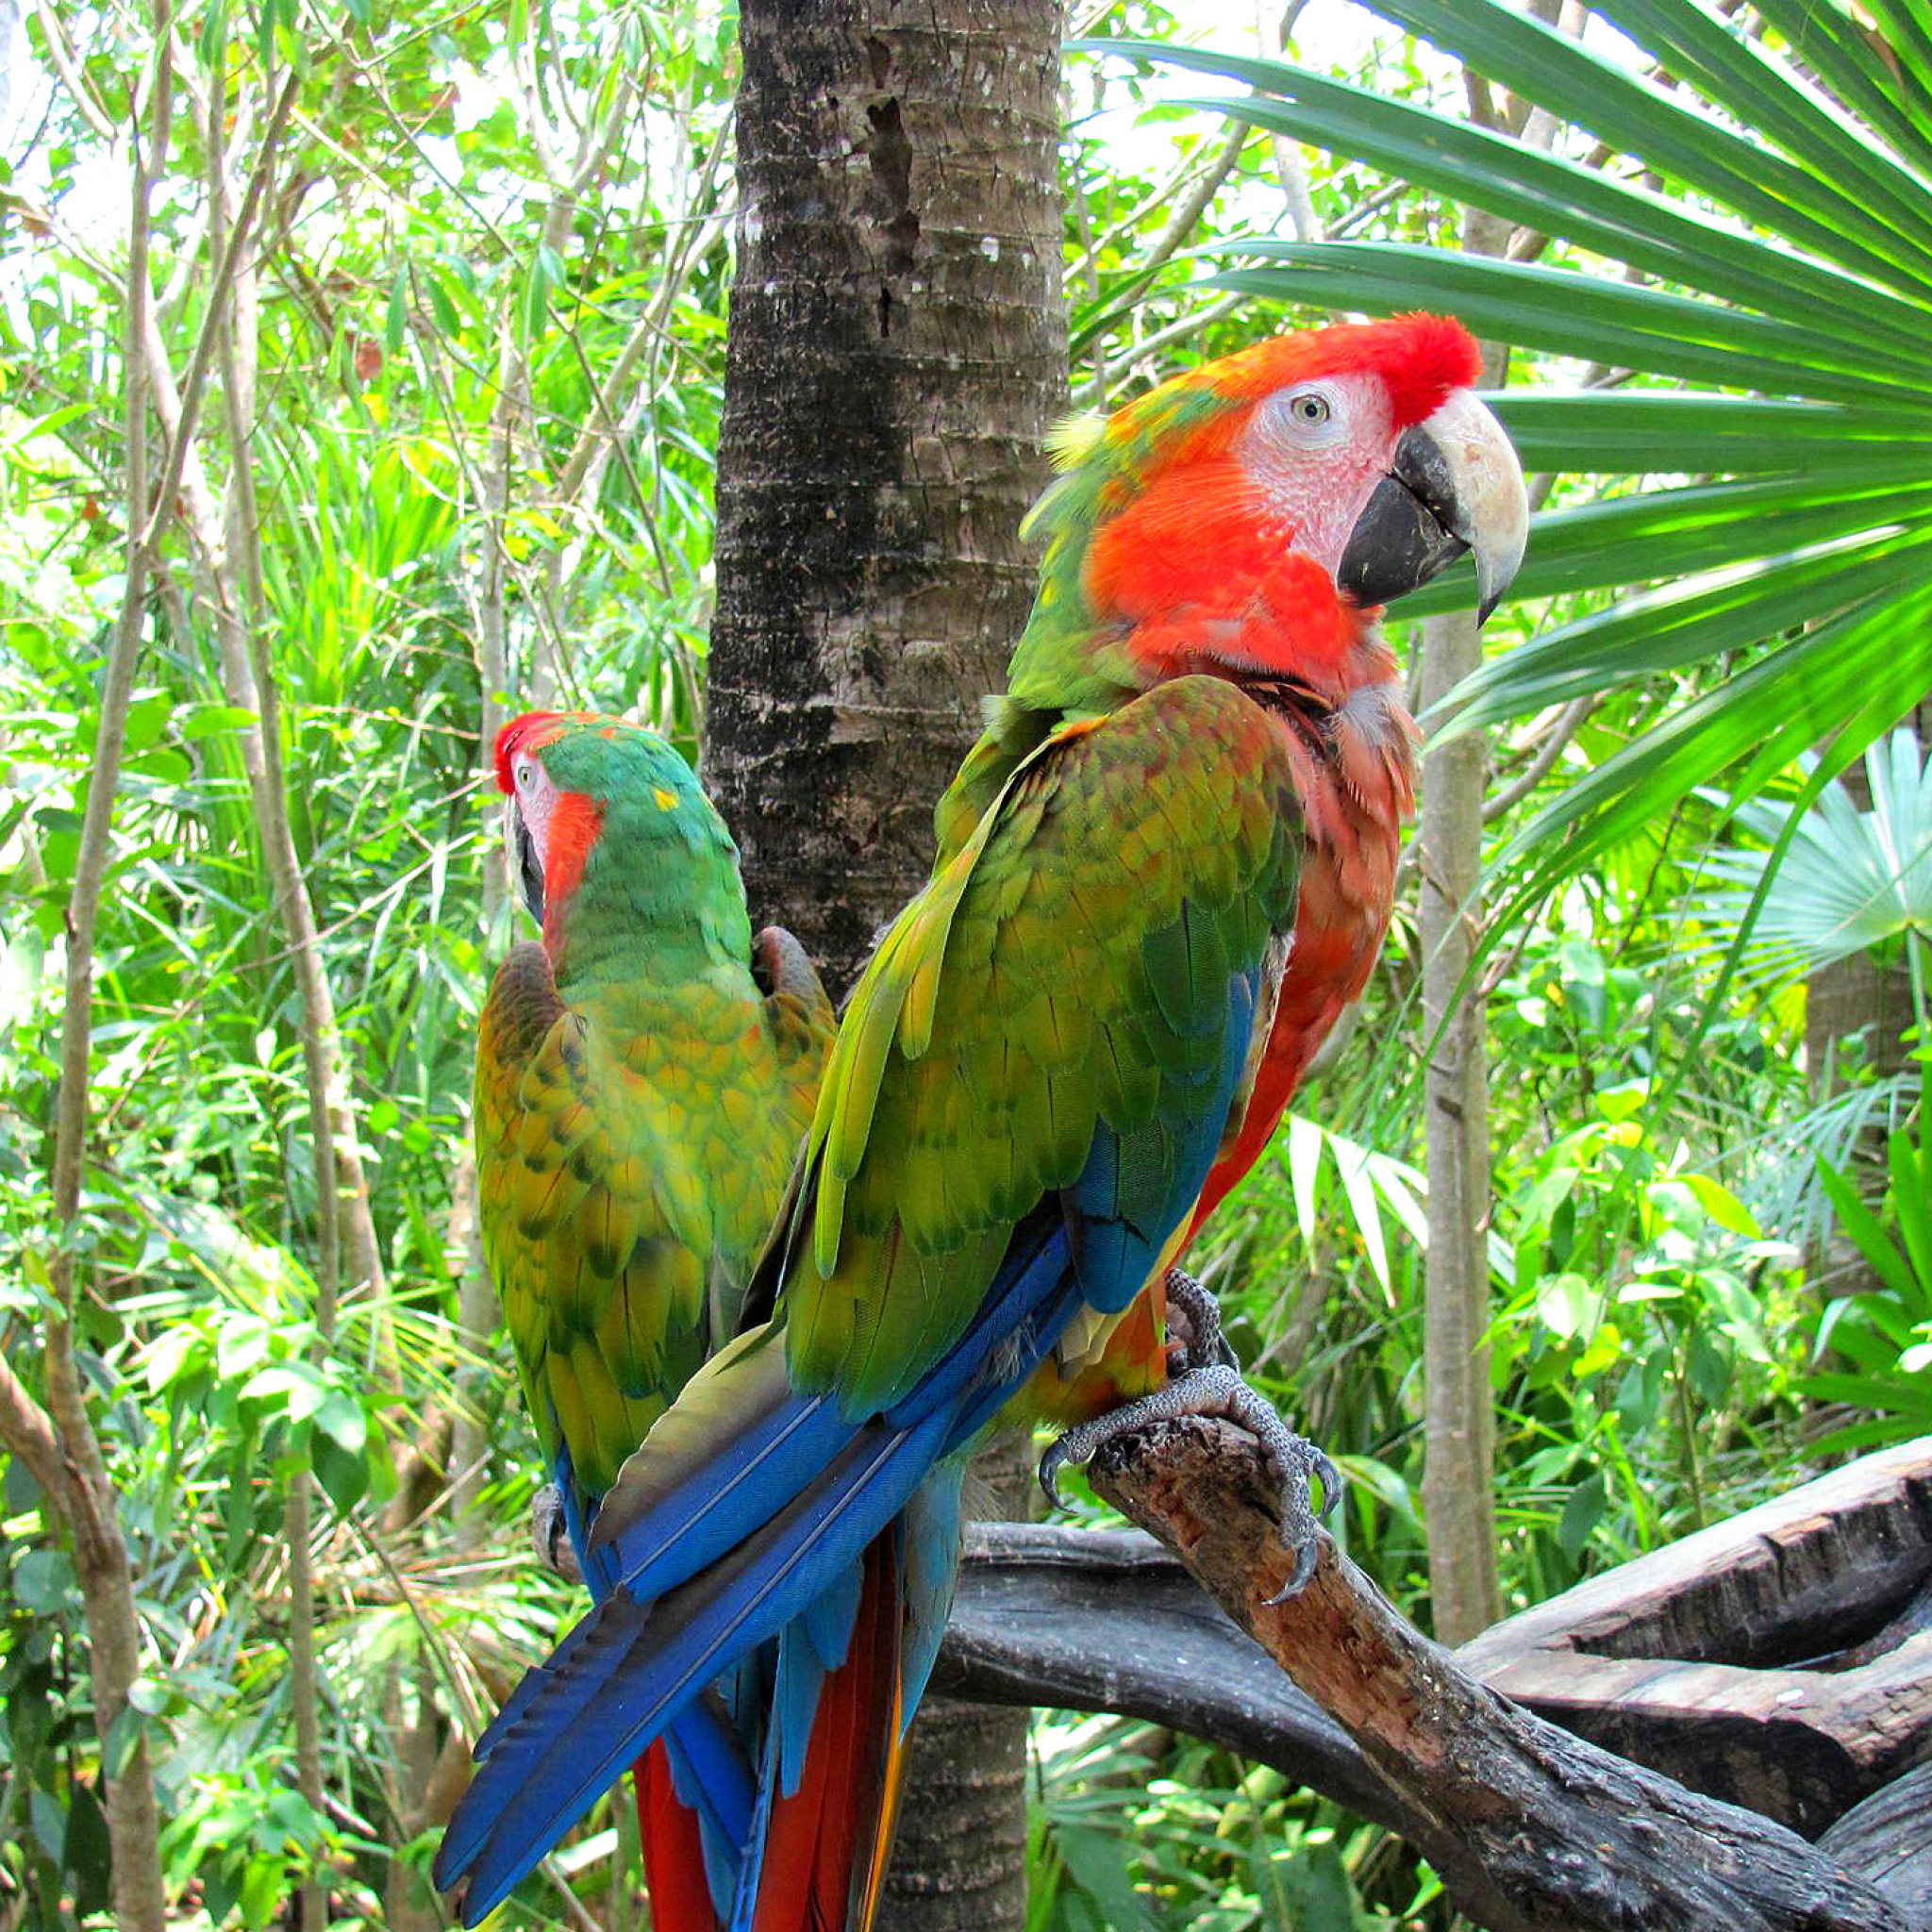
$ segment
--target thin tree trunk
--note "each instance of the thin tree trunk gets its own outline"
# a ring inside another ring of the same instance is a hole
[[[1493,1425],[1487,1344],[1489,1181],[1487,1068],[1481,1000],[1462,984],[1480,914],[1477,896],[1486,738],[1473,733],[1425,756],[1422,776],[1420,937],[1424,959],[1424,1029],[1432,1048],[1424,1078],[1428,1232],[1424,1295],[1424,1467],[1423,1499],[1428,1539],[1431,1613],[1437,1641],[1452,1645],[1466,1641],[1501,1615],[1492,1497]],[[1473,613],[1429,619],[1424,629],[1422,701],[1430,704],[1481,661]]]
[[[1487,1060],[1483,1006],[1475,985],[1464,983],[1480,917],[1479,881],[1488,736],[1473,732],[1425,754],[1421,777],[1419,932],[1423,957],[1424,1029],[1431,1049],[1424,1081],[1428,1233],[1424,1295],[1424,1467],[1422,1500],[1428,1539],[1431,1613],[1437,1640],[1450,1645],[1466,1641],[1501,1616],[1493,1494],[1493,1412],[1485,1334],[1489,1320],[1487,1237],[1490,1218]],[[1475,615],[1466,611],[1430,619],[1424,624],[1419,698],[1424,709],[1482,661]],[[1509,240],[1508,224],[1472,210],[1464,219],[1463,247],[1471,253],[1501,255]],[[1483,380],[1493,385],[1503,375],[1506,353],[1486,345]]]
[[[744,74],[739,105],[740,231],[718,472],[718,603],[709,662],[707,774],[740,843],[755,920],[779,919],[800,936],[836,992],[848,985],[881,927],[925,879],[932,852],[932,807],[978,728],[978,698],[997,687],[1033,597],[1034,568],[1016,532],[1045,475],[1041,441],[1066,391],[1057,165],[1058,0],[940,0],[915,11],[883,0],[748,0],[741,14]],[[920,1719],[884,1920],[896,1932],[1019,1926],[1024,1917],[1024,1714],[936,1708]]]
[[[55,1312],[47,1323],[43,1358],[44,1411],[8,1368],[0,1363],[0,1437],[41,1485],[51,1524],[70,1536],[82,1596],[95,1724],[102,1748],[116,1924],[125,1932],[163,1932],[167,1900],[158,1854],[158,1818],[146,1730],[129,1697],[141,1669],[142,1634],[118,1500],[86,1404],[75,1348],[74,1249],[65,1237],[77,1217],[86,1150],[94,938],[110,842],[112,814],[159,516],[150,522],[146,457],[148,394],[141,351],[149,319],[149,204],[173,132],[168,0],[157,0],[154,19],[156,64],[147,93],[153,131],[143,144],[139,88],[130,106],[135,154],[123,372],[126,435],[127,569],[120,615],[108,654],[74,886],[65,912],[65,982],[52,1191],[58,1237],[47,1263]],[[181,450],[172,450],[158,502],[164,506],[180,475]]]

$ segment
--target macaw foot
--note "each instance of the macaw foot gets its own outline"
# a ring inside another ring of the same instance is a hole
[[[1164,1284],[1167,1317],[1169,1375],[1176,1377],[1192,1370],[1217,1366],[1233,1370],[1239,1367],[1237,1357],[1225,1339],[1217,1299],[1201,1282],[1175,1266],[1168,1271]]]
[[[1273,1603],[1283,1602],[1298,1593],[1313,1575],[1317,1560],[1317,1515],[1312,1506],[1310,1477],[1320,1483],[1323,1499],[1320,1516],[1330,1514],[1341,1496],[1341,1479],[1332,1462],[1318,1447],[1289,1430],[1267,1402],[1244,1383],[1233,1368],[1219,1363],[1192,1369],[1146,1396],[1065,1432],[1041,1457],[1038,1476],[1050,1502],[1058,1503],[1056,1476],[1063,1463],[1084,1463],[1102,1446],[1157,1422],[1191,1415],[1214,1416],[1230,1421],[1258,1438],[1276,1493],[1283,1544],[1296,1554],[1294,1569]]]
[[[530,1525],[532,1541],[538,1559],[547,1568],[573,1583],[583,1582],[575,1549],[569,1537],[563,1501],[558,1486],[549,1483],[537,1491],[532,1499]]]

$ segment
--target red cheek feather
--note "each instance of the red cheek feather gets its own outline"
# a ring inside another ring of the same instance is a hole
[[[545,941],[553,941],[552,915],[559,916],[580,881],[589,853],[600,834],[604,814],[602,804],[579,792],[559,793],[547,828],[543,889]]]
[[[1138,659],[1165,676],[1189,661],[1206,658],[1257,672],[1305,676],[1325,684],[1338,674],[1361,627],[1364,614],[1342,603],[1328,574],[1314,558],[1289,548],[1293,526],[1259,515],[1251,480],[1230,462],[1191,467],[1154,483],[1135,505],[1096,532],[1087,562],[1085,587],[1091,607],[1101,621],[1124,620],[1133,626],[1128,646]]]

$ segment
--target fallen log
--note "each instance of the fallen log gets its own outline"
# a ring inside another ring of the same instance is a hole
[[[1922,1608],[1932,1578],[1932,1438],[1867,1457],[1753,1509],[1595,1577],[1483,1633],[1458,1651],[1458,1660],[1495,1689],[1608,1749],[1666,1772],[1700,1790],[1764,1812],[1813,1838],[1851,1806],[1894,1778],[1932,1744],[1932,1637]]]
[[[1907,1774],[1848,1811],[1819,1841],[1820,1849],[1874,1886],[1923,1927],[1932,1927],[1932,1762]]]
[[[1782,1825],[1754,1812],[1694,1794],[1671,1779],[1572,1736],[1497,1695],[1405,1623],[1324,1535],[1315,1578],[1291,1602],[1271,1603],[1293,1565],[1278,1541],[1265,1473],[1254,1441],[1226,1424],[1191,1417],[1129,1436],[1102,1451],[1089,1470],[1094,1491],[1165,1541],[1220,1605],[1350,1738],[1415,1820],[1404,1835],[1431,1861],[1458,1907],[1492,1932],[1914,1932],[1914,1917]]]
[[[1460,1665],[1539,1713],[1707,1794],[1735,1801],[1811,1835],[1932,1747],[1932,1673],[1922,1634],[1932,1601],[1932,1438],[1870,1457],[1659,1552],[1617,1568],[1490,1630],[1456,1653]],[[1350,1742],[1203,1593],[1170,1552],[1140,1531],[1091,1532],[1049,1525],[984,1524],[970,1528],[958,1595],[936,1681],[957,1696],[1135,1715],[1227,1745],[1401,1832],[1401,1804]]]

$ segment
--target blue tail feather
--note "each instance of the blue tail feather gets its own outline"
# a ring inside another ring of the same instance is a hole
[[[472,1925],[491,1908],[722,1664],[775,1633],[840,1572],[856,1564],[867,1542],[897,1512],[933,1457],[945,1419],[937,1416],[909,1431],[862,1430],[818,1484],[799,1497],[758,1538],[669,1594],[641,1605],[624,1589],[596,1607],[551,1664],[538,1668],[541,1679],[517,1725],[497,1743],[453,1818],[433,1874],[441,1889],[466,1878],[462,1920]]]
[[[824,1397],[792,1395],[748,1427],[720,1441],[715,1457],[691,1470],[670,1495],[657,1500],[641,1515],[627,1515],[625,1474],[606,1499],[591,1533],[591,1550],[637,1597],[654,1596],[679,1584],[723,1556],[789,1503],[852,1437],[856,1426],[840,1418],[835,1404]]]

